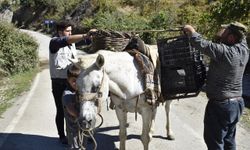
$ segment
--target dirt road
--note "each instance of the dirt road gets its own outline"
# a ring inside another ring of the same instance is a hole
[[[54,120],[55,112],[55,108],[51,90],[51,85],[48,67],[39,73],[34,81],[30,91],[17,98],[16,102],[3,116],[0,120],[0,150],[59,150],[67,148],[61,145],[58,141]],[[175,100],[172,104],[171,117],[171,126],[176,139],[173,142],[166,139],[165,121],[166,116],[163,106],[159,106],[157,112],[155,130],[150,146],[150,150],[205,150],[206,148],[203,138],[203,121],[204,109],[207,101],[203,93],[198,96],[198,97],[180,100],[180,101]],[[115,114],[115,111],[111,110],[108,111],[106,102],[103,102],[101,115],[102,114],[104,118],[104,122],[95,135],[98,145],[98,150],[111,150],[119,148],[119,142],[118,131],[119,133],[118,121]],[[140,135],[142,128],[141,119],[138,114],[138,120],[135,122],[135,115],[130,112],[128,119],[129,125],[128,130],[127,150],[143,150],[142,144],[140,141]],[[250,150],[250,133],[248,132],[239,124],[237,132],[237,142],[238,150]],[[48,43],[45,38],[40,38],[42,42],[38,41],[41,47],[46,47]],[[35,32],[29,32],[31,35],[40,37],[40,34]],[[48,49],[42,48],[38,51],[45,51],[40,54],[47,54],[46,53]],[[89,149],[91,149],[92,145],[90,142]]]

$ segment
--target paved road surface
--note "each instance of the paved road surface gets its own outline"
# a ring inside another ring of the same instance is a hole
[[[55,108],[51,91],[50,78],[48,69],[44,69],[36,77],[30,91],[17,98],[15,103],[3,116],[0,120],[0,150],[62,150],[67,148],[61,145],[58,141],[54,120],[55,112]],[[155,131],[153,138],[150,144],[150,150],[205,150],[206,148],[202,137],[203,127],[203,120],[204,108],[207,101],[203,93],[197,97],[178,101],[176,99],[172,104],[171,118],[172,124],[172,130],[174,131],[176,140],[172,141],[166,140],[165,121],[165,116],[164,107],[160,106],[157,113]],[[105,102],[103,102],[102,113],[104,119],[104,123],[95,136],[98,144],[98,150],[111,150],[115,149],[119,146],[118,127],[118,122],[114,111],[112,110],[107,111]],[[134,114],[129,113],[128,121],[129,123],[128,132],[127,149],[129,150],[143,150],[142,143],[140,142],[141,124],[141,119],[138,115],[138,119],[136,122],[135,119]],[[250,150],[250,133],[245,130],[239,124],[237,134],[237,140],[238,150]],[[36,37],[40,37],[40,34],[35,32],[28,32]],[[43,41],[39,46],[46,47],[47,41]],[[90,142],[88,149],[92,149],[92,145]],[[45,54],[47,52],[41,52],[41,54]],[[39,39],[43,40],[46,38],[41,38]],[[44,51],[45,49],[38,49]]]

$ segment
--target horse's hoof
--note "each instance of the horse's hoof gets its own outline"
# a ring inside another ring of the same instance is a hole
[[[167,140],[175,140],[174,136],[172,135],[168,135],[167,138]]]

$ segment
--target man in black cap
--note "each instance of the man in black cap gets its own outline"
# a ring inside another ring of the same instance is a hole
[[[190,37],[192,45],[206,55],[210,57],[210,62],[209,69],[207,77],[207,84],[206,93],[209,100],[206,107],[204,119],[204,139],[207,146],[209,150],[236,150],[235,133],[236,135],[236,125],[239,120],[241,115],[244,108],[244,102],[242,98],[242,83],[243,73],[247,64],[249,55],[249,50],[244,33],[248,30],[242,23],[236,22],[227,25],[223,25],[221,30],[217,33],[218,39],[218,43],[213,42],[205,39],[199,34],[195,30],[192,26],[188,25],[184,25],[184,32]]]

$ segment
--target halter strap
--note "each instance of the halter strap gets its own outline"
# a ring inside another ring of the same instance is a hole
[[[98,112],[99,114],[101,110],[100,105],[100,99],[102,98],[103,94],[101,90],[103,86],[104,79],[105,73],[104,69],[101,71],[103,72],[103,76],[101,82],[101,83],[98,87],[97,91],[94,93],[87,93],[81,94],[77,91],[78,102],[91,101],[97,101],[98,108]]]

